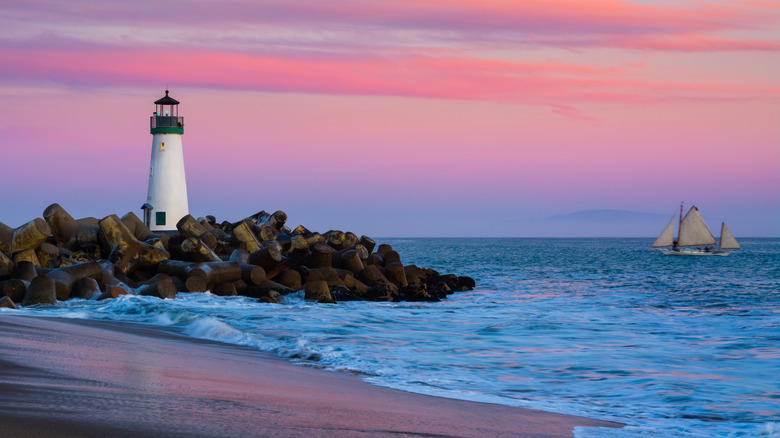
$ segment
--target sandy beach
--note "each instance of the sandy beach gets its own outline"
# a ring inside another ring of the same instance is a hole
[[[435,437],[570,437],[574,426],[621,427],[615,423],[505,406],[471,402],[420,395],[370,385],[354,376],[298,366],[271,354],[237,346],[188,338],[168,331],[138,324],[32,317],[0,314],[0,436],[30,437],[45,436],[74,437],[110,436],[115,437],[378,437],[418,436]]]

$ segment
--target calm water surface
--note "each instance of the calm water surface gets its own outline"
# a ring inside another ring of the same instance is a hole
[[[42,315],[132,321],[172,327],[192,336],[267,349],[302,364],[358,374],[372,383],[414,392],[512,405],[618,421],[630,425],[622,430],[577,429],[577,437],[655,437],[780,436],[780,239],[740,239],[744,249],[726,257],[697,258],[664,256],[647,248],[653,239],[377,239],[393,245],[405,263],[475,277],[477,290],[455,294],[441,303],[375,303],[355,302],[324,305],[303,301],[301,294],[290,295],[283,305],[262,304],[242,297],[225,298],[204,294],[182,294],[174,301],[135,296],[100,302],[72,300],[53,307],[17,311]]]

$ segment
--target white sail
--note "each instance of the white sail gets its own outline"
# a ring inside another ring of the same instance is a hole
[[[722,249],[742,249],[738,243],[730,231],[723,221],[721,229],[721,234],[719,248]]]
[[[674,224],[675,216],[673,216],[667,225],[659,236],[653,244],[652,247],[657,247],[672,246],[673,244]]]
[[[693,205],[681,222],[678,239],[678,246],[687,246],[714,245],[717,243],[714,237],[706,225],[697,208]]]

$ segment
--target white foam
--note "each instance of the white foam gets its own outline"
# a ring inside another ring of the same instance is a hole
[[[211,340],[240,345],[253,345],[255,344],[249,336],[221,321],[212,317],[201,317],[188,324],[184,329],[184,333],[189,336],[201,339]]]
[[[780,426],[774,421],[765,424],[763,429],[760,433],[761,436],[780,436]]]

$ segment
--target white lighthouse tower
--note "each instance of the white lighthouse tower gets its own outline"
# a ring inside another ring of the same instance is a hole
[[[151,118],[151,134],[153,135],[147,201],[142,207],[144,211],[144,223],[153,231],[169,231],[176,230],[176,225],[178,221],[189,213],[182,144],[183,126],[183,118],[178,115],[178,101],[168,96],[168,90],[165,90],[165,96],[155,101],[155,111]]]

